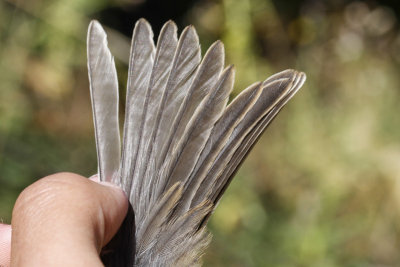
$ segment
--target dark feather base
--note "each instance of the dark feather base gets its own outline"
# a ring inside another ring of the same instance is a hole
[[[128,212],[120,228],[117,233],[113,238],[102,250],[100,255],[103,263],[106,267],[119,267],[134,266],[136,246],[135,241],[135,217],[132,205],[129,205]]]

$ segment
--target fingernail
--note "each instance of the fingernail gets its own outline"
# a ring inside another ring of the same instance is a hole
[[[95,174],[93,175],[88,179],[93,181],[96,182],[100,182],[98,174]]]
[[[93,175],[88,179],[102,185],[107,186],[112,188],[117,189],[120,191],[123,191],[121,187],[116,184],[112,183],[113,182],[100,181],[98,174],[94,174],[96,175]]]
[[[123,189],[116,184],[110,182],[102,181],[98,183],[100,184],[114,188],[118,188],[117,189],[121,190]]]

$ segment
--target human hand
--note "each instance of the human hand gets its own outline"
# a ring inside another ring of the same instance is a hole
[[[28,187],[21,193],[17,200],[12,213],[12,239],[11,235],[11,227],[7,225],[0,225],[0,266],[18,266],[103,266],[99,256],[100,251],[111,239],[116,233],[123,221],[128,209],[128,200],[123,191],[119,188],[109,183],[93,182],[97,177],[89,179],[72,173],[58,173],[41,179]]]

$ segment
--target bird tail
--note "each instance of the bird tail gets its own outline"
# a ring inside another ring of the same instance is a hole
[[[118,79],[113,58],[107,46],[106,35],[98,21],[91,21],[88,32],[88,66],[100,181],[112,181],[122,187],[131,202],[131,209],[120,231],[108,247],[103,250],[103,261],[108,266],[191,266],[200,264],[200,258],[211,238],[206,229],[206,223],[237,170],[261,134],[291,97],[298,91],[305,81],[305,74],[294,70],[286,70],[272,76],[262,82],[253,83],[228,104],[228,99],[233,87],[235,71],[233,66],[224,67],[224,45],[219,41],[213,43],[202,59],[198,36],[193,26],[186,27],[178,39],[176,24],[169,20],[163,27],[155,46],[152,30],[147,20],[141,19],[135,25],[130,53],[125,116],[121,149],[118,113]]]

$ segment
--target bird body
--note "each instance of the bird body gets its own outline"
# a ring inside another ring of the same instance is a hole
[[[91,21],[88,32],[88,67],[98,161],[98,172],[101,180],[115,183],[123,189],[129,198],[132,208],[115,239],[114,246],[103,259],[106,266],[192,266],[200,264],[200,258],[211,238],[206,229],[207,221],[239,166],[261,134],[280,110],[305,82],[305,74],[294,70],[287,70],[274,75],[262,82],[254,83],[244,90],[227,106],[229,95],[233,87],[235,72],[233,66],[224,67],[224,48],[222,42],[218,41],[211,45],[202,60],[198,36],[193,26],[185,27],[178,40],[176,24],[170,20],[163,26],[156,47],[153,41],[153,34],[148,21],[141,19],[136,23],[133,33],[130,55],[126,99],[126,105],[122,144],[120,138],[118,112],[118,83],[114,60],[107,46],[106,34],[97,21]]]

